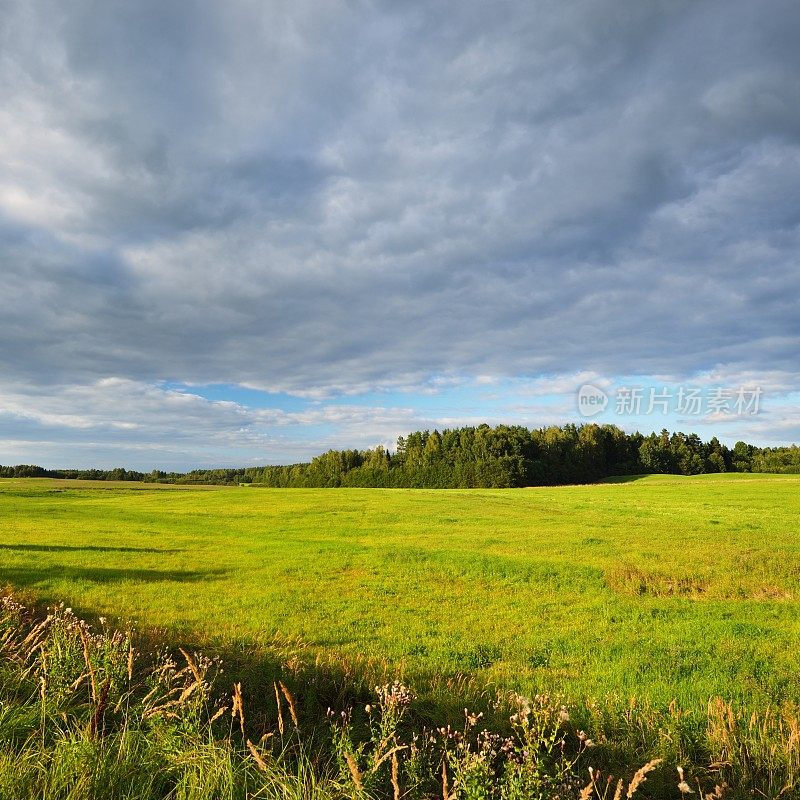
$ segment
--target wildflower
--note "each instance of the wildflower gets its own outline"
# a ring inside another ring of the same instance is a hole
[[[410,705],[415,698],[415,696],[411,689],[398,681],[380,687],[375,687],[375,691],[382,705],[387,707],[404,708]]]
[[[474,714],[470,714],[466,708],[464,710],[465,718],[467,725],[471,727],[475,726],[479,720],[483,717],[483,713]]]

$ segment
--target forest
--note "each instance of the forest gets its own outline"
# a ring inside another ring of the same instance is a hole
[[[521,426],[481,426],[414,432],[398,438],[394,452],[381,446],[365,450],[331,450],[305,463],[289,465],[194,470],[184,473],[153,470],[147,473],[118,467],[110,470],[88,469],[47,469],[33,465],[0,466],[0,477],[38,477],[193,484],[250,484],[275,487],[497,488],[589,483],[609,477],[654,473],[688,475],[725,472],[800,473],[800,448],[795,445],[775,448],[761,448],[739,441],[731,449],[714,437],[705,443],[698,435],[664,430],[646,436],[638,432],[630,434],[615,426],[591,424],[554,426],[532,429]]]

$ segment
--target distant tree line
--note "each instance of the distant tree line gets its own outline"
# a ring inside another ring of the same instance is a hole
[[[111,481],[129,481],[150,483],[225,484],[235,484],[243,482],[252,482],[252,478],[244,474],[250,470],[239,468],[200,469],[185,473],[164,471],[155,469],[146,473],[119,467],[108,470],[92,469],[47,469],[39,466],[22,464],[14,466],[0,466],[0,478],[45,478]]]
[[[704,443],[697,434],[671,433],[666,430],[645,436],[640,433],[627,434],[616,426],[595,424],[554,426],[537,429],[504,425],[493,427],[482,426],[415,432],[398,439],[395,453],[380,446],[369,450],[331,450],[306,463],[283,466],[198,470],[182,473],[155,470],[146,473],[118,468],[110,470],[49,470],[34,465],[0,466],[0,477],[39,477],[193,484],[229,484],[248,483],[272,487],[352,487],[493,488],[588,483],[611,476],[657,473],[688,475],[725,472],[769,472],[800,473],[800,447],[759,448],[739,440],[731,450],[715,437]]]

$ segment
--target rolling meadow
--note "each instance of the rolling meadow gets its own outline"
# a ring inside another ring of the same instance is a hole
[[[797,780],[793,707],[800,695],[799,549],[800,478],[786,475],[731,474],[626,478],[592,485],[502,490],[266,489],[255,487],[188,487],[39,480],[6,480],[0,483],[0,582],[41,606],[64,601],[81,617],[107,619],[168,643],[187,643],[230,658],[232,671],[255,688],[287,663],[295,676],[336,668],[355,688],[398,678],[414,688],[426,719],[434,723],[473,705],[491,713],[490,697],[507,692],[558,697],[600,743],[596,764],[659,757],[733,769],[735,746],[712,731],[711,710],[751,734],[758,717],[760,747],[781,747],[782,770]],[[738,767],[753,774],[765,768],[754,761]],[[320,691],[320,703],[345,697]]]

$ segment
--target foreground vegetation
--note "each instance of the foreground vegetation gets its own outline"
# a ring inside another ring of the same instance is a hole
[[[0,478],[42,477],[189,484],[234,484],[244,483],[283,488],[358,487],[389,488],[499,488],[586,483],[613,476],[649,473],[689,475],[732,472],[800,473],[800,448],[795,446],[779,448],[758,448],[740,441],[731,449],[714,438],[705,443],[695,434],[674,433],[628,434],[614,425],[587,424],[580,426],[571,424],[531,430],[520,426],[482,426],[413,433],[398,439],[395,453],[384,449],[330,451],[302,464],[228,469],[195,470],[187,473],[168,473],[158,470],[146,473],[118,468],[111,470],[51,470],[32,465],[0,466]]]
[[[657,476],[596,485],[505,491],[277,490],[24,480],[0,483],[0,583],[15,586],[46,604],[64,599],[83,615],[135,619],[146,641],[186,642],[225,657],[228,685],[240,680],[251,698],[246,735],[262,754],[289,746],[277,736],[264,749],[258,740],[277,725],[273,686],[285,682],[309,728],[280,765],[302,795],[309,780],[325,782],[325,793],[352,792],[333,728],[324,723],[325,711],[354,709],[349,730],[360,775],[375,747],[363,706],[376,704],[370,688],[402,679],[419,695],[404,718],[403,743],[443,725],[464,728],[464,707],[485,715],[480,724],[503,738],[509,736],[514,694],[557,698],[543,703],[551,716],[568,705],[570,721],[553,741],[566,737],[564,765],[579,754],[581,729],[597,745],[569,768],[585,778],[589,766],[629,779],[643,763],[664,759],[650,776],[650,796],[674,796],[677,765],[710,792],[718,783],[775,796],[797,791],[800,738],[796,708],[800,690],[798,534],[799,479],[791,476],[732,474],[690,477]],[[34,710],[33,680],[0,705],[0,724],[7,747],[42,746],[71,759],[94,756],[95,749],[74,732],[95,714],[85,691],[76,722],[59,726],[66,708]],[[101,751],[116,763],[138,761],[113,748],[134,747],[177,747],[172,733],[154,745],[148,720],[145,740],[127,737],[129,720],[111,723]],[[240,730],[223,755],[248,775],[261,772]],[[393,794],[390,758],[381,765],[383,783],[363,791]],[[184,784],[162,764],[147,773],[173,775],[152,792]],[[200,750],[214,762],[219,731]],[[493,773],[486,784],[500,798],[504,778]],[[431,794],[432,766],[416,792]],[[15,770],[42,758],[26,750]],[[56,746],[47,730],[72,742]],[[45,730],[29,726],[46,714]],[[6,675],[0,691],[15,685]],[[191,762],[176,749],[179,764]]]
[[[508,716],[500,728],[485,727],[481,714],[466,710],[459,728],[431,726],[415,707],[414,692],[398,681],[376,687],[367,702],[352,693],[348,705],[306,718],[302,674],[285,664],[286,680],[275,680],[253,719],[246,690],[236,681],[230,693],[222,691],[221,664],[198,653],[141,652],[131,633],[92,628],[61,605],[42,619],[7,595],[0,598],[0,798],[17,799],[206,798],[416,798],[524,800],[565,798],[700,797],[797,797],[800,790],[796,719],[762,713],[744,721],[720,701],[710,707],[705,749],[692,754],[718,760],[708,767],[674,765],[674,756],[685,757],[680,714],[673,710],[659,721],[659,735],[672,739],[672,762],[654,758],[635,770],[620,766],[623,778],[597,766],[619,762],[620,741],[608,738],[598,715],[591,721],[597,734],[578,729],[568,708],[545,696],[498,695],[493,709]],[[620,722],[647,735],[654,721],[632,706]]]

